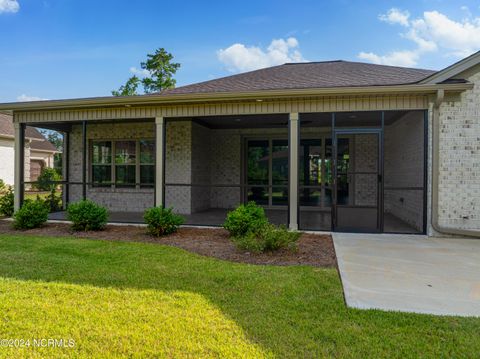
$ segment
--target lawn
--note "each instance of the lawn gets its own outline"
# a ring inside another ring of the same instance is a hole
[[[307,267],[258,266],[232,263],[199,256],[180,249],[162,245],[78,239],[1,235],[0,243],[0,339],[64,338],[76,341],[74,348],[16,348],[0,347],[0,357],[116,357],[120,356],[137,357],[347,357],[364,358],[371,357],[478,357],[480,353],[480,319],[462,318],[345,309],[341,286],[336,270]]]

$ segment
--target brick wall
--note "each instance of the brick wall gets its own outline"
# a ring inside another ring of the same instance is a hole
[[[463,229],[480,229],[480,66],[476,66],[458,77],[467,79],[474,84],[474,88],[462,93],[459,99],[445,99],[440,108],[440,159],[439,194],[439,221],[441,226]]]

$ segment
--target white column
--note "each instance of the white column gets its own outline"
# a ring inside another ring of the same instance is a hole
[[[23,179],[23,173],[24,167],[22,162],[24,161],[23,157],[23,153],[22,146],[24,142],[22,136],[23,136],[22,129],[21,125],[18,123],[14,123],[14,179],[14,210],[16,211],[20,208],[21,204],[22,194],[22,187],[21,183]]]
[[[289,118],[289,193],[289,228],[292,230],[298,230],[298,169],[299,125],[299,113],[290,113]]]
[[[164,150],[165,144],[164,142],[165,122],[163,117],[155,117],[156,135],[156,166],[155,189],[155,206],[160,206],[164,205],[163,201],[164,193]]]

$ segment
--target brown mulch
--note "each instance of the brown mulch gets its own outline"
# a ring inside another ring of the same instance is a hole
[[[67,223],[49,223],[40,228],[20,232],[13,229],[10,221],[0,221],[0,234],[23,234],[28,235],[57,236],[122,241],[129,241],[155,243],[183,248],[188,251],[211,257],[237,262],[256,264],[285,265],[310,265],[320,267],[336,267],[336,258],[331,235],[302,233],[297,243],[298,247],[297,251],[281,250],[274,252],[257,254],[238,249],[228,238],[228,232],[222,229],[183,227],[173,234],[165,237],[157,238],[147,235],[145,227],[131,226],[117,226],[109,225],[102,231],[73,232]]]

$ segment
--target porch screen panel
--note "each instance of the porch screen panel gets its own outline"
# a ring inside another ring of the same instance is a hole
[[[153,187],[155,179],[155,142],[152,140],[139,140],[140,152],[140,183],[142,187]]]
[[[112,173],[111,169],[112,163],[112,141],[94,141],[92,145],[92,180],[93,184],[98,186],[107,185],[111,185],[112,181]]]
[[[411,111],[395,117],[386,115],[386,121],[384,135],[384,146],[385,150],[384,161],[384,175],[385,179],[384,190],[384,232],[397,233],[423,233],[425,229],[425,135],[425,120],[423,111]]]
[[[288,181],[289,177],[288,173],[289,169],[288,164],[288,140],[272,140],[272,195],[271,193],[272,200],[272,205],[281,205],[288,206]]]
[[[331,230],[332,179],[332,148],[331,131],[332,117],[330,113],[301,113],[300,118],[299,165],[299,187],[298,191],[299,197],[299,228],[306,230]]]
[[[115,182],[117,186],[134,186],[136,182],[136,141],[115,141]]]
[[[247,154],[247,185],[248,183],[247,195],[248,201],[254,201],[260,205],[268,205],[269,199],[269,163],[270,159],[269,146],[269,140],[253,140],[248,141]]]

